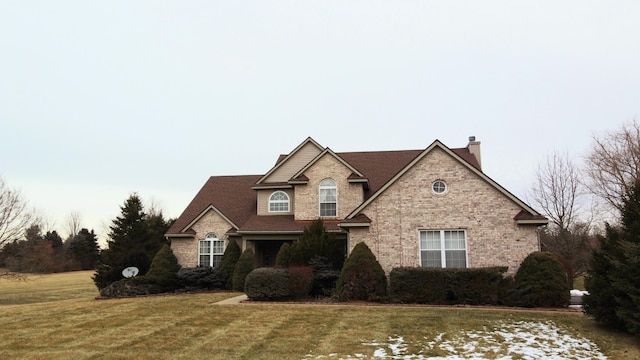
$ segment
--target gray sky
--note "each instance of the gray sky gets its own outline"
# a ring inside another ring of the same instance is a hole
[[[148,205],[153,201],[169,217],[177,217],[210,175],[265,174],[281,153],[287,153],[309,136],[336,152],[425,148],[437,138],[450,147],[465,147],[470,134],[482,142],[483,171],[521,198],[530,187],[537,165],[555,150],[568,151],[580,158],[589,148],[593,135],[613,130],[640,115],[640,1],[95,1],[50,1],[0,0],[0,176],[47,216],[61,234],[68,213],[80,212],[84,227],[93,228],[102,237],[129,193],[138,192]]]

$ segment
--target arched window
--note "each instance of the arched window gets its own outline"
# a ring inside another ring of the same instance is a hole
[[[214,233],[209,233],[204,240],[200,240],[199,245],[199,266],[218,267],[222,259],[224,252],[224,240],[219,240]]]
[[[320,182],[319,188],[319,199],[320,217],[333,217],[337,216],[337,189],[336,182],[331,179],[325,179]]]
[[[269,201],[269,212],[289,212],[290,206],[289,196],[285,192],[281,191],[276,191],[270,196]]]

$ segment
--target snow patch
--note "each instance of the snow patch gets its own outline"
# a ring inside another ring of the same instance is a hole
[[[573,359],[577,360],[588,359],[602,360],[607,359],[600,351],[596,344],[588,339],[570,334],[567,330],[561,329],[552,321],[542,322],[521,321],[508,323],[504,322],[497,323],[492,327],[486,326],[483,330],[473,331],[462,331],[458,333],[450,334],[440,333],[435,338],[429,339],[425,338],[426,342],[407,343],[403,337],[396,334],[383,341],[366,342],[362,345],[371,346],[375,348],[371,359],[390,359],[413,360],[431,359],[436,360],[489,359],[511,360],[515,358],[528,360],[537,359]],[[355,354],[342,357],[338,359],[366,359],[370,357],[362,354]],[[409,347],[420,349],[417,353],[409,353]],[[325,356],[318,356],[317,360]],[[331,359],[336,354],[331,354]]]
[[[589,293],[588,291],[584,291],[576,289],[572,289],[574,290],[570,290],[571,297],[572,296],[582,296],[589,295]]]

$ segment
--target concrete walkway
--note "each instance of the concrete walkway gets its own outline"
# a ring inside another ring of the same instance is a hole
[[[212,304],[217,305],[224,305],[235,304],[239,304],[244,301],[247,301],[248,299],[247,295],[243,294],[238,296],[230,298],[214,303]]]

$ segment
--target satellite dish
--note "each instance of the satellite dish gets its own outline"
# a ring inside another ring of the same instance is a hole
[[[136,267],[127,267],[122,271],[122,275],[126,278],[129,278],[134,277],[139,273],[139,269]]]

